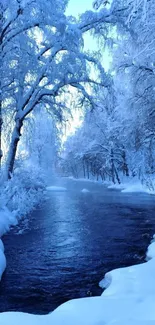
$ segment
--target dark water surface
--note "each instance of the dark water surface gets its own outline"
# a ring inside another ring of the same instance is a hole
[[[63,192],[48,192],[49,198],[42,208],[35,211],[29,216],[28,220],[23,220],[20,225],[15,228],[7,235],[3,239],[5,247],[7,260],[7,269],[0,284],[0,311],[21,311],[33,313],[43,314],[54,310],[57,306],[70,299],[80,297],[85,297],[89,295],[100,295],[102,291],[98,285],[99,281],[103,278],[105,273],[110,270],[116,268],[130,265],[140,263],[144,260],[147,247],[155,231],[155,197],[144,194],[123,194],[115,190],[106,189],[103,185],[95,183],[69,180],[65,179],[58,185],[67,187],[67,191]],[[90,189],[90,193],[81,193],[82,188]]]

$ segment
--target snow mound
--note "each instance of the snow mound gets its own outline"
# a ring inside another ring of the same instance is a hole
[[[133,266],[120,269],[117,269],[107,273],[103,281],[100,282],[100,285],[107,288],[100,297],[81,298],[69,301],[60,306],[53,312],[44,316],[31,315],[20,313],[9,312],[0,314],[0,325],[9,325],[13,324],[20,325],[25,325],[29,323],[31,325],[52,325],[50,324],[59,325],[136,325],[155,325],[155,283],[154,279],[155,269],[155,242],[153,241],[148,248],[147,257],[150,258],[148,262]]]
[[[68,190],[64,187],[54,186],[53,186],[46,187],[46,190],[49,191],[64,191]]]
[[[124,190],[125,189],[125,185],[123,184],[112,184],[110,185],[106,184],[108,185],[108,189],[113,189]],[[105,185],[105,182],[104,183]]]
[[[146,257],[147,260],[154,259],[155,259],[155,235],[154,238],[152,242],[149,246],[147,252],[147,259]]]
[[[136,192],[143,193],[147,193],[150,191],[140,183],[136,183],[138,184],[132,184],[130,185],[131,184],[128,185],[127,183],[126,187],[121,191],[124,193],[132,193]]]
[[[44,324],[43,319],[44,318],[40,316],[27,314],[19,312],[7,312],[5,313],[1,313],[0,316],[0,324],[3,325],[28,325],[26,324],[33,325],[42,325]]]
[[[122,190],[120,191],[123,193],[141,193],[154,194],[154,192],[149,189],[145,184],[142,184],[140,180],[131,178],[127,179],[123,178],[121,184],[111,184],[107,187],[110,189]]]
[[[4,254],[4,246],[2,240],[0,238],[0,252],[1,250]]]
[[[12,225],[16,225],[17,224],[17,220],[16,213],[15,211],[11,213],[8,209],[7,207],[4,207],[0,209],[0,237],[9,230]],[[6,267],[6,258],[4,252],[4,246],[2,241],[0,238],[0,281],[2,276],[2,275]]]
[[[6,266],[6,259],[4,253],[4,246],[2,241],[0,238],[0,280],[1,280],[2,275],[5,270]]]
[[[76,178],[72,176],[68,176],[70,177],[65,177],[68,179],[79,182],[85,182],[98,183],[102,183],[103,185],[103,181],[101,179],[97,180],[95,179],[97,178],[92,177],[88,179],[89,178]],[[104,181],[104,184],[107,185],[111,184],[111,182],[107,181],[108,182]]]
[[[6,258],[4,254],[3,250],[0,249],[0,280],[1,280],[3,272],[5,271],[6,267]]]
[[[17,216],[16,211],[12,211],[11,213],[7,207],[4,207],[0,209],[0,237],[10,229],[10,226],[17,225],[18,221],[17,220]]]
[[[84,188],[84,189],[81,190],[82,193],[89,193],[90,191],[89,190]]]

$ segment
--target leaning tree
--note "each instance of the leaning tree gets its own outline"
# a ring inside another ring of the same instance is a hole
[[[88,101],[90,105],[94,105],[93,97],[90,90],[92,86],[99,87],[109,87],[111,78],[107,76],[102,66],[97,59],[84,51],[83,42],[84,44],[83,36],[85,32],[92,30],[96,33],[101,32],[104,36],[104,27],[107,34],[107,26],[122,22],[120,13],[120,9],[113,5],[109,9],[105,8],[105,2],[99,12],[89,11],[83,14],[77,22],[73,17],[67,17],[65,11],[68,1],[55,0],[48,0],[44,2],[41,0],[10,0],[9,7],[5,1],[2,7],[2,20],[0,33],[1,77],[2,75],[1,90],[1,104],[4,111],[13,112],[14,127],[11,133],[11,139],[8,151],[8,156],[6,166],[7,176],[10,177],[13,171],[14,164],[18,143],[21,135],[23,123],[28,115],[35,109],[42,106],[50,108],[56,115],[61,117],[64,109],[62,102],[62,94],[67,91],[71,91],[75,87],[81,96]],[[91,68],[92,64],[96,69],[96,77],[92,78]],[[2,117],[0,113],[1,123]]]

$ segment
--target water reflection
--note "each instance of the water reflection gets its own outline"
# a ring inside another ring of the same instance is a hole
[[[78,182],[70,180],[64,180],[58,185],[67,187],[67,192],[48,192],[49,197],[43,208],[32,213],[27,222],[23,221],[17,228],[4,237],[8,265],[7,270],[0,285],[0,311],[15,310],[42,314],[52,310],[65,301],[74,298],[87,296],[88,294],[97,295],[101,293],[98,283],[103,277],[106,272],[114,268],[141,262],[145,257],[146,249],[155,230],[155,219],[154,217],[155,205],[154,197],[143,194],[123,194],[118,191],[111,190],[107,190],[103,185],[86,182]],[[89,189],[88,193],[81,193],[83,188]]]

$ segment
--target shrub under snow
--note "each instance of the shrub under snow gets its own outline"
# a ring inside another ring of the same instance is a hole
[[[43,197],[43,193],[46,186],[45,182],[45,178],[43,173],[41,169],[31,164],[28,164],[24,167],[16,168],[14,175],[10,180],[6,182],[2,182],[1,178],[0,191],[0,237],[10,229],[10,227],[16,225],[20,219],[34,209],[41,201]],[[4,247],[2,242],[0,239],[0,281],[4,271],[6,267],[6,259],[4,253]]]
[[[18,220],[31,211],[32,211],[41,200],[43,196],[43,192],[46,186],[45,182],[45,178],[43,173],[37,166],[29,165],[24,168],[16,168],[14,175],[10,180],[6,182],[1,186],[0,201],[0,236],[8,230],[11,225],[15,225],[18,221]]]

